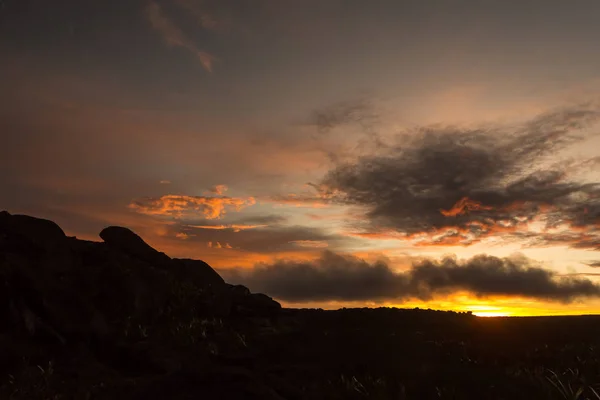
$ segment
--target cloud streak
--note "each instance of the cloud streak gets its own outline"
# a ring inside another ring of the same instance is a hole
[[[213,68],[213,64],[216,59],[216,57],[206,51],[199,49],[187,35],[164,13],[160,5],[156,1],[152,1],[145,7],[145,15],[152,26],[156,31],[160,32],[165,42],[168,46],[181,47],[186,49],[194,54],[206,71],[212,72]]]
[[[503,258],[481,255],[462,261],[449,257],[440,260],[422,259],[415,261],[408,271],[396,272],[383,260],[371,263],[357,257],[325,251],[319,258],[311,261],[279,261],[269,264],[259,264],[250,270],[240,269],[221,271],[229,281],[244,283],[254,290],[263,291],[281,300],[293,302],[320,301],[404,301],[412,299],[427,300],[437,297],[465,291],[482,298],[496,296],[529,298],[557,302],[568,303],[578,298],[600,296],[600,287],[588,279],[571,276],[561,276],[522,256]]]
[[[225,230],[227,229],[232,230],[235,232],[239,232],[243,230],[252,229],[263,228],[268,226],[266,225],[252,225],[232,224],[226,225],[220,224],[222,225],[188,225],[189,228],[201,229],[216,230]]]

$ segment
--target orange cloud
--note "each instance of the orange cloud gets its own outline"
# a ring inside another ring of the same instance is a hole
[[[239,211],[244,208],[255,204],[255,200],[253,197],[243,198],[194,196],[178,195],[169,194],[156,198],[146,198],[134,201],[128,207],[139,213],[148,215],[180,217],[192,214],[200,214],[207,219],[218,219],[222,217],[226,214],[227,209],[232,209]]]
[[[199,49],[175,23],[164,14],[159,4],[154,1],[151,1],[146,8],[145,13],[149,21],[154,29],[161,33],[167,45],[175,47],[182,47],[188,50],[194,54],[202,65],[208,72],[212,72],[213,63],[217,58],[205,51]]]
[[[211,248],[222,249],[233,249],[233,247],[228,243],[221,244],[221,242],[214,242],[210,241],[207,243],[207,247]]]
[[[472,200],[467,197],[464,197],[456,203],[450,210],[440,210],[441,214],[448,217],[452,216],[453,217],[465,214],[469,211],[482,210],[490,210],[493,208],[488,206],[483,206],[480,202]]]
[[[227,225],[187,225],[191,228],[203,229],[220,230],[231,229],[235,232],[239,232],[243,230],[254,229],[258,228],[267,227],[267,225],[254,225],[234,224]]]
[[[290,241],[289,243],[297,245],[301,247],[318,248],[324,248],[328,247],[328,243],[326,241],[310,240],[297,240],[295,241]]]
[[[393,230],[385,229],[387,230],[375,231],[366,231],[368,232],[360,231],[347,231],[343,233],[346,235],[365,239],[378,240],[406,239],[409,237],[407,235]]]

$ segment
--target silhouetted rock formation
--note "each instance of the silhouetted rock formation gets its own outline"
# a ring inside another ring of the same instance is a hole
[[[11,368],[22,357],[29,357],[31,353],[47,352],[57,355],[55,347],[71,348],[83,345],[99,359],[116,368],[154,368],[163,372],[181,369],[182,355],[159,344],[159,339],[166,343],[175,342],[168,337],[189,335],[185,340],[195,340],[197,326],[213,318],[276,317],[282,306],[266,295],[252,294],[248,289],[226,284],[216,271],[201,260],[173,259],[149,246],[138,235],[126,228],[110,226],[99,233],[104,242],[83,241],[66,236],[61,228],[53,222],[24,215],[12,215],[5,211],[0,213],[0,351],[2,375],[14,373]],[[210,352],[205,343],[197,347],[194,364],[201,365],[200,359],[208,357]],[[151,329],[154,342],[148,339]]]
[[[174,275],[181,280],[188,280],[190,281],[199,287],[223,285],[225,282],[221,276],[205,262],[200,260],[186,259],[173,259],[170,268]]]
[[[28,246],[28,250],[39,250],[52,251],[64,245],[66,237],[62,229],[54,222],[47,220],[24,215],[11,215],[3,210],[0,214],[0,234],[6,240],[10,241],[15,245]]]
[[[161,265],[170,263],[170,258],[165,254],[154,249],[150,246],[139,236],[127,228],[115,226],[111,226],[102,230],[99,235],[104,241],[108,245],[118,251],[120,251],[140,260],[147,262],[154,265]]]
[[[198,298],[197,310],[200,316],[220,315],[225,317],[233,312],[245,312],[252,315],[275,315],[280,308],[279,303],[264,295],[253,294],[246,288],[226,284],[216,271],[203,261],[186,259],[172,259],[148,245],[138,235],[126,228],[112,226],[101,231],[100,236],[105,243],[83,241],[66,237],[61,228],[53,222],[22,215],[11,215],[3,211],[0,218],[2,270],[8,293],[14,293],[3,306],[10,306],[20,314],[21,323],[28,325],[31,332],[42,323],[53,329],[59,336],[68,336],[82,330],[108,331],[108,320],[134,316],[144,321],[153,318],[157,312],[167,305],[174,286],[190,285],[203,292]]]

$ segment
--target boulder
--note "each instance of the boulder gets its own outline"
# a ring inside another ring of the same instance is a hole
[[[201,288],[209,286],[221,286],[225,284],[223,279],[210,265],[203,261],[190,259],[173,259],[171,265],[171,269],[175,277],[181,280],[191,281],[197,287]]]
[[[270,297],[261,293],[254,293],[234,300],[234,309],[236,313],[244,315],[261,316],[273,316],[278,314],[281,309],[281,305]]]
[[[49,220],[23,215],[12,215],[5,211],[0,213],[0,237],[8,239],[13,243],[17,243],[23,248],[30,246],[37,250],[52,251],[63,247],[66,242],[66,236],[63,230],[55,223]]]
[[[171,260],[167,255],[154,249],[149,245],[139,236],[127,228],[115,226],[111,226],[102,230],[99,236],[111,247],[117,250],[127,254],[133,257],[157,266],[168,264]]]
[[[239,285],[234,285],[228,284],[229,289],[231,294],[234,298],[242,298],[251,294],[250,290],[246,287],[242,285],[238,284]]]
[[[228,290],[228,295],[232,304],[232,312],[243,315],[270,316],[278,314],[281,309],[281,305],[270,297],[261,293],[253,293],[246,287],[242,285],[233,285],[227,284]]]

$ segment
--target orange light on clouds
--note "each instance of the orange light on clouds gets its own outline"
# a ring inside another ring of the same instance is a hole
[[[450,210],[440,210],[441,214],[448,217],[452,217],[464,214],[469,211],[482,210],[491,210],[493,207],[481,205],[483,203],[476,201],[472,200],[467,197],[464,197],[456,203],[454,205]]]
[[[192,228],[202,229],[215,230],[220,230],[231,229],[235,232],[239,232],[243,230],[253,229],[266,227],[269,225],[256,225],[234,224],[227,225],[187,225],[187,227]]]
[[[297,240],[295,241],[291,241],[288,243],[293,244],[294,244],[301,247],[316,248],[327,248],[329,244],[325,241],[311,240]]]
[[[134,201],[129,204],[129,208],[139,213],[148,215],[159,216],[170,216],[179,217],[190,214],[199,214],[208,219],[218,219],[224,216],[228,208],[239,211],[256,203],[253,197],[242,198],[228,197],[217,197],[197,196],[177,195],[170,194],[155,198],[145,198]]]

